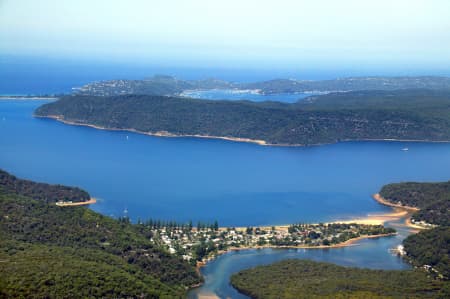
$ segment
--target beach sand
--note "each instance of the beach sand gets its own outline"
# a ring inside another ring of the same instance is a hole
[[[95,198],[91,198],[90,200],[82,202],[57,202],[56,205],[59,206],[63,207],[68,206],[80,206],[94,204],[97,202]]]

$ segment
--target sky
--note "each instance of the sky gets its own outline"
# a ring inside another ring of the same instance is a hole
[[[0,0],[0,55],[54,57],[151,64],[178,66],[192,66],[316,68],[405,68],[450,69],[450,0],[341,0],[337,1],[317,0],[311,1],[293,0],[260,1],[248,0],[129,0],[125,1],[107,0]]]

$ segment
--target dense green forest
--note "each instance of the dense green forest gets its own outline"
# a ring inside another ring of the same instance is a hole
[[[77,202],[90,200],[90,195],[85,191],[75,187],[70,187],[59,185],[52,185],[44,183],[38,183],[27,180],[19,179],[0,169],[0,188],[7,193],[11,193],[28,197],[38,200],[48,202],[48,203],[60,201],[60,200]]]
[[[328,263],[324,263],[305,260],[286,260],[266,266],[259,266],[251,269],[240,271],[231,277],[231,284],[241,292],[257,299],[281,298],[285,299],[316,298],[448,298],[450,294],[450,286],[448,282],[435,280],[427,276],[425,272],[414,270],[392,271],[355,268],[344,267]]]
[[[450,226],[443,226],[423,231],[419,232],[421,233],[411,235],[405,239],[403,243],[409,260],[413,265],[421,267],[427,265],[439,272],[435,274],[440,274],[446,278],[450,278]]]
[[[393,203],[420,208],[420,211],[416,212],[412,217],[415,221],[424,221],[431,224],[450,226],[450,181],[447,182],[435,183],[422,183],[410,182],[390,184],[383,186],[380,192],[380,195],[387,200]]]
[[[439,141],[450,140],[450,91],[412,90],[398,90],[394,91],[369,91],[338,93],[312,97],[307,100],[292,104],[273,102],[258,103],[246,101],[215,101],[159,96],[133,95],[105,97],[87,96],[66,96],[58,101],[41,106],[35,112],[36,116],[56,116],[70,122],[95,125],[107,128],[126,129],[133,129],[143,132],[167,132],[177,135],[202,135],[244,138],[263,140],[270,144],[290,144],[307,145],[336,142],[346,140],[383,139],[398,139]]]
[[[173,298],[184,297],[186,288],[202,281],[194,267],[176,256],[170,254],[150,242],[146,231],[128,221],[120,221],[103,216],[85,207],[59,207],[52,203],[48,203],[44,194],[59,194],[64,197],[66,187],[33,183],[29,181],[19,183],[27,186],[26,197],[7,185],[0,185],[0,297],[49,297],[53,298],[116,297]],[[1,180],[7,182],[20,179],[11,177]],[[56,201],[63,198],[52,198]],[[10,176],[3,172],[2,176]]]
[[[441,275],[447,279],[450,278],[450,181],[446,182],[432,183],[425,183],[409,182],[389,184],[382,187],[380,195],[387,200],[393,203],[420,208],[420,210],[414,213],[411,218],[416,222],[421,221],[431,224],[438,225],[438,227],[408,236],[403,243],[407,254],[406,257],[413,265],[422,267],[426,265],[431,266],[434,270],[430,269],[432,273],[436,270]]]

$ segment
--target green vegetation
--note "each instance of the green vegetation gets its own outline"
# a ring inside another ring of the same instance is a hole
[[[414,265],[419,267],[423,267],[433,273],[433,272],[439,276],[447,279],[450,278],[450,226],[444,226],[428,230],[422,231],[420,233],[412,235],[405,239],[403,243],[409,261]]]
[[[60,194],[64,197],[66,187],[33,183],[29,181],[23,181],[14,185],[27,186],[27,196],[22,195],[5,185],[0,185],[0,297],[50,297],[54,298],[69,297],[116,297],[175,298],[184,297],[186,288],[202,281],[194,268],[177,256],[169,254],[166,250],[153,244],[137,225],[131,225],[127,219],[115,220],[101,215],[85,207],[59,207],[52,203],[47,203],[47,197],[40,194]],[[7,182],[19,179],[11,177],[2,180]],[[53,202],[64,198],[52,197]],[[2,176],[9,176],[3,171]]]
[[[436,183],[424,183],[408,182],[384,185],[379,194],[386,200],[396,204],[420,208],[420,211],[416,212],[411,218],[416,222],[424,222],[437,225],[450,226],[450,181],[446,182]]]
[[[448,283],[429,278],[424,272],[416,271],[396,271],[374,270],[344,267],[328,263],[322,263],[305,260],[286,260],[267,266],[260,266],[239,272],[231,277],[231,284],[241,292],[257,299],[282,298],[291,299],[310,298],[444,298],[450,296],[450,287]]]
[[[51,185],[43,183],[38,183],[26,180],[19,179],[11,175],[4,171],[0,170],[0,187],[4,193],[11,193],[31,198],[49,203],[53,203],[61,200],[66,201],[74,201],[72,202],[86,201],[90,199],[90,195],[85,191],[75,187],[68,187],[60,185]]]
[[[35,115],[43,117],[57,117],[70,122],[82,124],[89,124],[112,129],[132,129],[148,133],[165,132],[176,135],[195,135],[218,136],[264,140],[270,144],[292,144],[307,145],[338,142],[343,140],[392,139],[443,141],[450,141],[450,91],[410,90],[398,90],[394,91],[367,91],[331,94],[313,97],[306,101],[290,104],[271,102],[258,103],[245,101],[213,101],[171,97],[135,95],[107,97],[85,96],[69,96],[52,103],[46,104],[37,109]]]
[[[153,243],[166,249],[170,252],[178,255],[194,264],[198,261],[205,261],[216,256],[221,252],[235,248],[275,247],[304,247],[331,246],[345,242],[353,238],[364,236],[384,236],[395,233],[394,229],[386,228],[381,225],[368,225],[352,223],[346,224],[341,223],[323,224],[297,224],[289,226],[288,231],[283,227],[275,227],[271,229],[267,227],[227,228],[220,228],[217,221],[213,224],[198,223],[195,229],[190,222],[186,224],[171,221],[149,220],[144,222],[139,222],[138,227],[143,233],[150,237]]]
[[[438,227],[428,230],[422,231],[417,234],[411,235],[403,241],[406,253],[406,257],[413,265],[426,268],[430,272],[447,279],[450,277],[450,181],[446,182],[434,183],[424,183],[408,182],[384,185],[379,194],[388,201],[398,204],[420,208],[420,210],[412,215],[412,222],[422,224],[427,224],[438,225]]]
[[[267,266],[261,266],[239,272],[231,277],[231,282],[233,286],[243,293],[257,299],[268,298],[450,298],[450,229],[449,222],[450,182],[443,183],[409,183],[391,184],[384,186],[380,192],[381,196],[393,203],[417,207],[422,209],[413,215],[416,221],[425,221],[439,226],[407,237],[404,241],[405,258],[411,262],[417,269],[405,271],[388,271],[341,267],[336,265],[302,260],[289,260],[280,262]],[[290,231],[296,230],[296,226],[291,226]]]

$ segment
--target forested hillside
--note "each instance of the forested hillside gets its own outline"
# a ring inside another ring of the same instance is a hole
[[[53,202],[53,203],[61,200],[66,201],[80,202],[90,200],[90,195],[85,191],[75,187],[70,187],[59,185],[52,185],[44,183],[38,183],[27,180],[19,179],[0,169],[0,187],[4,193],[10,193],[24,196],[49,203]]]
[[[28,181],[18,183],[28,185],[26,196],[15,193],[13,189],[0,185],[0,261],[0,297],[44,297],[57,298],[114,297],[173,298],[184,297],[187,287],[199,283],[201,279],[193,267],[178,257],[170,254],[152,244],[145,232],[125,220],[119,221],[101,215],[85,207],[58,207],[41,196],[41,185]],[[66,187],[52,186],[52,194],[65,194]],[[7,177],[3,181],[19,180],[3,172],[2,175]],[[56,196],[53,200],[61,200]]]
[[[438,226],[438,227],[427,230],[408,236],[404,241],[405,250],[407,254],[406,257],[413,265],[426,268],[431,267],[431,273],[444,276],[446,279],[450,278],[450,182],[430,183],[424,183],[408,182],[384,185],[379,194],[385,199],[396,204],[400,203],[404,205],[421,208],[411,216],[414,222],[424,222]]]
[[[255,299],[268,299],[335,298],[444,298],[450,294],[450,289],[448,283],[431,279],[423,272],[409,270],[403,271],[374,270],[344,267],[328,263],[324,263],[305,260],[286,260],[265,266],[260,266],[250,269],[241,271],[231,277],[231,284],[241,292]]]
[[[36,116],[47,117],[57,117],[62,120],[80,124],[87,124],[114,129],[131,129],[146,133],[169,133],[175,135],[192,135],[215,136],[263,140],[270,144],[307,145],[338,142],[343,140],[392,139],[443,141],[450,141],[450,91],[404,90],[396,91],[373,91],[342,93],[314,97],[302,103],[286,104],[274,102],[257,103],[245,101],[213,101],[171,97],[136,95],[106,97],[84,96],[66,96],[55,102],[44,105],[36,110]]]
[[[426,265],[431,267],[447,279],[450,278],[450,226],[443,226],[432,229],[423,231],[417,234],[411,235],[403,241],[408,258],[413,265],[421,267]]]

